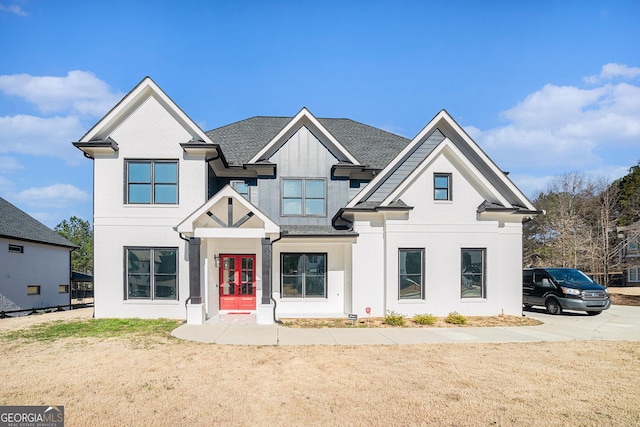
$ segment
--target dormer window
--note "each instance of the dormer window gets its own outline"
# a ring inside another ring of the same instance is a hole
[[[325,179],[284,179],[282,186],[282,216],[326,216],[325,201]]]
[[[126,204],[178,204],[178,174],[177,161],[157,160],[150,160],[146,161],[136,160],[131,160],[126,162]]]

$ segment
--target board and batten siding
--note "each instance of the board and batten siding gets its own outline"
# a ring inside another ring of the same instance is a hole
[[[337,180],[331,178],[331,167],[339,161],[315,135],[303,126],[281,147],[268,160],[273,163],[277,164],[277,179],[258,179],[258,189],[257,200],[252,199],[259,209],[279,224],[284,225],[331,225],[332,218],[339,209],[347,204],[349,196],[349,179]],[[325,189],[326,207],[325,216],[281,216],[281,196],[282,180],[290,178],[324,178],[326,183]]]
[[[446,138],[437,128],[431,135],[415,147],[391,174],[388,178],[381,183],[365,200],[376,202],[381,202],[422,162],[437,145]]]

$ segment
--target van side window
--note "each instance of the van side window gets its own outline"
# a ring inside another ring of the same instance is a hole
[[[531,284],[533,281],[533,272],[531,271],[524,271],[523,274],[523,283],[526,284]]]

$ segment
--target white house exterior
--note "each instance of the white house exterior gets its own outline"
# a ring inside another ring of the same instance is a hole
[[[16,207],[0,197],[0,312],[69,305],[71,292],[71,252],[75,247],[72,243]],[[10,316],[20,315],[28,313],[9,313]]]
[[[96,317],[154,317],[185,318],[195,325],[224,312],[255,312],[258,323],[270,323],[280,317],[332,317],[350,314],[381,316],[390,310],[410,316],[421,312],[441,316],[453,311],[468,315],[521,314],[522,220],[538,213],[533,205],[445,111],[438,113],[412,141],[348,119],[318,119],[304,108],[294,117],[254,117],[204,133],[148,76],[74,145],[94,160],[94,280]]]

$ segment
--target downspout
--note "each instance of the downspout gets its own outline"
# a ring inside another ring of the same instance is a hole
[[[178,232],[179,237],[183,240],[187,242],[187,244],[189,243],[189,239],[183,236],[184,235],[180,232]],[[191,299],[191,296],[189,296],[185,301],[185,310],[188,304]],[[174,229],[177,233],[176,227],[174,227]],[[188,254],[188,251],[187,252]]]
[[[274,323],[280,324],[284,323],[283,322],[277,319],[276,316],[277,303],[275,299],[273,297],[273,282],[272,280],[271,287],[271,291],[270,300],[273,301],[274,305],[273,312],[273,319]],[[282,239],[282,233],[280,233],[279,237],[276,239],[270,242],[270,247],[271,255],[273,252],[273,244]],[[273,257],[271,256],[272,267],[273,265]]]

